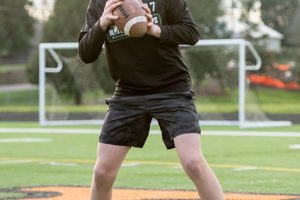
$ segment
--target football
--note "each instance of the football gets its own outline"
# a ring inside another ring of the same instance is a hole
[[[115,20],[114,23],[120,31],[121,31],[126,35],[130,37],[134,37],[136,38],[144,36],[147,30],[147,25],[148,21],[145,15],[147,13],[146,12],[142,7],[141,3],[137,0],[122,0],[122,4],[119,6],[113,11],[113,15],[115,15],[119,17],[119,19]]]

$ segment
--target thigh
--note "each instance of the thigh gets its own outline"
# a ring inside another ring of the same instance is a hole
[[[121,165],[128,152],[130,149],[130,147],[126,146],[121,146],[106,144],[100,143],[98,144],[97,153],[97,157],[96,168],[101,166],[102,169],[106,169],[110,171],[115,171],[117,172]]]
[[[187,160],[195,160],[204,159],[203,154],[201,148],[201,138],[199,134],[195,133],[191,133],[187,134],[183,134],[178,136],[174,138],[175,147],[179,158],[182,163],[183,163]]]

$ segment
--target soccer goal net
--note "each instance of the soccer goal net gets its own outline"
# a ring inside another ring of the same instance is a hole
[[[233,125],[243,128],[248,127],[288,126],[292,123],[288,121],[274,121],[267,114],[262,105],[259,93],[255,87],[251,87],[248,77],[251,72],[257,70],[261,67],[261,59],[251,44],[247,41],[240,39],[229,39],[227,40],[201,40],[194,46],[181,46],[182,54],[186,63],[189,67],[191,73],[193,89],[195,93],[195,100],[201,126],[202,125],[220,126]],[[41,125],[68,125],[91,124],[101,125],[104,120],[107,108],[105,103],[105,99],[111,97],[114,90],[114,84],[109,75],[104,50],[97,62],[87,65],[82,63],[78,57],[78,43],[42,43],[39,47],[39,121]]]

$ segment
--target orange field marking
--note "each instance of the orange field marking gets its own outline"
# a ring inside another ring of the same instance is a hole
[[[136,200],[141,199],[145,200],[150,199],[154,200],[157,199],[163,199],[167,200],[178,199],[176,200],[185,199],[185,200],[192,199],[199,199],[196,191],[172,190],[154,190],[132,189],[113,189],[113,200]],[[88,187],[83,187],[61,186],[51,186],[49,187],[45,187],[25,188],[18,190],[21,192],[26,192],[30,193],[39,192],[49,193],[50,195],[52,191],[56,196],[41,198],[23,198],[23,200],[77,200],[87,200],[89,196],[89,191],[90,191]],[[226,193],[225,196],[226,200],[291,200],[300,198],[300,195],[288,195],[254,194],[230,193]]]

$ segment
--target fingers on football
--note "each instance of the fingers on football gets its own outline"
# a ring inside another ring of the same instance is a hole
[[[151,14],[146,13],[146,16],[148,20],[148,22],[152,22],[153,21],[152,16]]]
[[[106,10],[109,12],[111,12],[123,3],[119,0],[113,0],[108,4],[106,6]]]
[[[115,3],[122,1],[120,0],[108,0],[106,3],[105,7],[108,7]]]
[[[112,14],[113,10],[115,9],[123,3],[119,0],[109,0],[106,5],[105,7],[106,17],[111,20],[115,20],[119,18],[119,17]]]
[[[107,15],[107,18],[111,20],[115,20],[119,19],[119,17],[114,15]]]
[[[148,20],[148,26],[152,25],[153,23],[153,19],[151,14],[146,13],[146,16]]]
[[[144,6],[144,8],[146,12],[146,13],[151,14],[151,11],[148,7]]]

